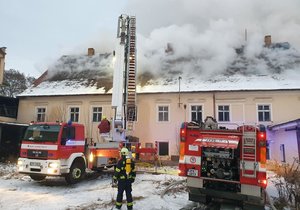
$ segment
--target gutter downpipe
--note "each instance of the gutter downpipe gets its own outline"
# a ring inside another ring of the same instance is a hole
[[[213,92],[213,118],[216,119],[216,106],[215,108],[216,105],[215,92]]]

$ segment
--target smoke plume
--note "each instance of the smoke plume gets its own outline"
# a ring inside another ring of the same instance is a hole
[[[209,0],[154,0],[150,1],[130,0],[124,13],[137,16],[137,58],[139,83],[145,85],[160,78],[164,78],[166,82],[171,81],[180,76],[187,79],[196,77],[203,80],[211,80],[217,75],[229,76],[233,74],[250,75],[269,75],[273,76],[291,71],[299,73],[300,65],[300,18],[299,14],[300,0],[268,0],[264,1],[258,0],[229,0],[225,1]],[[264,35],[272,35],[272,46],[264,47]],[[101,39],[101,43],[114,43],[115,35],[105,36],[106,41]],[[116,48],[112,45],[111,52]],[[111,57],[106,57],[102,59],[111,59]],[[105,51],[110,47],[105,46]]]

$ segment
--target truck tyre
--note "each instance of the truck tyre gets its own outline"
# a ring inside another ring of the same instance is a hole
[[[35,175],[30,175],[31,179],[33,179],[35,181],[40,181],[45,179],[47,177],[44,175],[39,175],[33,174]]]
[[[74,184],[78,182],[84,177],[85,173],[85,164],[81,161],[77,161],[73,163],[70,169],[70,171],[65,177],[66,182],[69,184]]]

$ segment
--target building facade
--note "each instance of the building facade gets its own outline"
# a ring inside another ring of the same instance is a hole
[[[294,161],[299,161],[300,157],[300,119],[298,118],[299,119],[284,122],[270,126],[268,134],[270,139],[269,143],[270,155],[272,156],[269,158],[279,163],[287,163],[291,165],[292,165]]]
[[[128,132],[129,135],[138,137],[143,147],[152,147],[158,142],[159,154],[168,158],[177,156],[179,152],[179,130],[182,122],[187,121],[202,121],[208,116],[212,116],[216,118],[218,122],[228,126],[235,124],[262,124],[269,126],[292,120],[300,116],[300,89],[292,90],[276,90],[220,91],[207,91],[172,93],[139,93],[137,97],[137,121],[134,126],[133,130]],[[95,94],[93,95],[49,96],[19,96],[19,101],[18,122],[25,123],[32,121],[66,121],[70,120],[85,124],[85,130],[87,138],[94,141],[99,139],[99,136],[97,127],[99,122],[104,115],[109,119],[113,118],[114,111],[111,107],[111,94]],[[267,137],[271,147],[271,159],[280,148],[275,145],[271,135]]]

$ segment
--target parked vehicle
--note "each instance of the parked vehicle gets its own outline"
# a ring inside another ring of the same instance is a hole
[[[84,125],[76,123],[43,122],[42,122],[35,123],[31,123],[27,129],[21,145],[20,156],[18,160],[18,173],[29,174],[31,178],[35,180],[42,180],[47,176],[64,176],[67,182],[71,184],[75,183],[81,180],[85,174],[86,168],[97,171],[105,168],[114,166],[116,164],[119,157],[119,142],[105,142],[92,145],[88,145],[84,133]]]
[[[267,185],[266,172],[266,131],[264,125],[235,125],[221,126],[211,117],[207,117],[203,124],[183,122],[180,131],[180,146],[179,175],[187,177],[187,183],[189,194],[189,200],[204,203],[208,203],[212,200],[232,200],[239,203],[245,209],[264,209],[265,199],[265,189]]]

